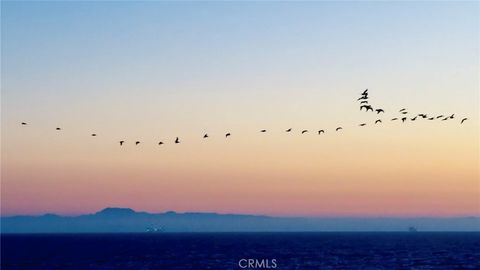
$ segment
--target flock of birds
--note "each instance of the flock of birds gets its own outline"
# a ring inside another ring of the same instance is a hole
[[[418,119],[425,119],[430,120],[441,119],[441,121],[446,121],[455,118],[455,114],[448,115],[444,115],[430,116],[426,114],[422,113],[418,114],[411,118],[407,117],[408,112],[406,108],[403,108],[399,110],[400,115],[401,113],[403,117],[396,117],[391,119],[391,121],[401,120],[404,124],[407,120],[416,121],[418,117]],[[360,102],[360,112],[364,107],[366,112],[370,111],[374,111],[378,114],[386,112],[382,108],[375,109],[369,104],[368,99],[368,88],[362,92],[360,97],[356,100]],[[469,118],[462,118],[459,124],[463,124]],[[382,119],[377,119],[374,124],[382,123]],[[362,123],[358,126],[366,126],[366,123]]]
[[[418,114],[413,117],[406,116],[409,114],[406,108],[403,108],[398,111],[403,116],[399,117],[392,118],[391,121],[401,120],[403,123],[409,120],[411,121],[415,121],[418,119],[436,120],[437,119],[444,121],[450,120],[455,118],[455,114],[447,115],[442,115],[432,116],[422,113]],[[363,111],[365,108],[365,112],[376,112],[377,115],[385,113],[384,109],[379,108],[375,108],[369,104],[368,89],[367,89],[362,92],[357,100],[360,104],[360,111]],[[378,119],[374,121],[374,125],[382,123],[382,119]],[[322,129],[317,131],[318,135],[324,134],[326,130]],[[125,144],[126,140],[120,140],[118,145],[122,146]],[[181,142],[178,136],[174,141],[175,144],[179,144]],[[459,124],[463,124],[469,118],[462,118]],[[344,129],[340,126],[335,129],[336,133]],[[309,130],[305,129],[301,131],[301,135],[309,132]],[[231,136],[231,132],[225,133],[225,139]],[[203,135],[204,140],[205,139],[209,138],[209,135],[207,133]],[[284,131],[288,133],[292,132],[292,128],[289,128]],[[358,125],[362,127],[367,126],[367,123],[362,123]],[[266,128],[259,131],[263,133],[267,132]],[[91,136],[96,138],[97,134],[96,133],[92,133]],[[165,143],[161,140],[157,145],[162,145]],[[22,126],[29,125],[25,122],[21,122]],[[57,132],[63,129],[60,127],[56,127]],[[135,145],[138,145],[142,142],[138,141],[135,141]]]

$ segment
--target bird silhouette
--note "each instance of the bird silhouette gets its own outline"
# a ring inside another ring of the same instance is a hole
[[[363,93],[365,94],[361,94],[361,97],[365,99],[368,99],[368,93]]]
[[[285,131],[287,132],[291,132],[292,130],[292,128],[290,128]]]
[[[377,114],[382,113],[384,113],[384,110],[382,109],[376,109],[375,112],[376,110]]]
[[[98,135],[94,133],[95,134],[92,134],[90,135],[94,137]]]
[[[435,118],[434,117],[430,117],[430,118],[427,119],[429,120],[434,120]]]
[[[319,130],[318,132],[319,136],[321,133],[325,133],[325,131],[323,130]]]
[[[204,134],[203,138],[208,138],[209,137],[208,134]]]
[[[344,129],[341,127],[337,127],[336,130],[337,131],[342,130],[340,129]]]
[[[414,121],[418,118],[416,117],[412,118],[411,117],[411,121]]]
[[[461,121],[461,123],[462,125],[464,121],[468,120],[468,118],[463,118]]]
[[[161,140],[158,144],[159,145],[163,145],[164,144]]]
[[[362,105],[361,107],[360,105],[360,110],[362,110],[362,108],[365,108],[368,113],[369,110],[373,111],[373,107],[370,105]]]
[[[267,131],[264,129],[259,132],[265,133]]]
[[[27,123],[23,122],[22,121],[21,125],[27,125]]]
[[[308,132],[308,130],[304,130],[300,133],[303,134]]]
[[[404,111],[400,113],[404,114],[408,114],[408,112],[406,111]]]
[[[403,117],[401,120],[403,121],[401,122],[405,122],[407,118],[408,117]]]
[[[440,115],[436,117],[438,119],[444,117],[444,115]]]
[[[450,119],[449,118],[448,116],[446,117],[441,120],[441,121],[445,121]]]
[[[392,118],[391,121],[395,121],[399,119],[397,118]]]
[[[229,133],[225,134],[225,136],[226,138],[232,135]]]
[[[136,145],[140,144],[140,141],[136,141],[135,144]]]
[[[367,124],[365,123],[361,123],[363,124],[359,124],[359,126],[365,126]]]
[[[123,141],[119,141],[120,146],[122,146],[125,141],[121,140]]]
[[[427,118],[427,115],[425,114],[419,114],[417,115],[423,118],[423,119]]]
[[[175,144],[181,143],[180,142],[180,141],[178,137],[177,136],[175,140]]]
[[[368,104],[368,101],[364,100],[363,100],[359,103],[362,104]]]
[[[402,112],[406,110],[406,108],[403,108],[398,111],[401,112]]]
[[[361,95],[367,95],[368,93],[368,87],[367,89],[363,91]]]
[[[57,127],[56,130],[61,130],[61,128],[59,127]]]
[[[382,123],[381,119],[379,119],[375,121],[375,124],[380,123]]]
[[[448,118],[453,119],[455,114],[453,114]]]
[[[361,96],[361,97],[356,100],[358,101],[363,100],[367,100],[368,98],[368,96],[364,95],[365,96]]]

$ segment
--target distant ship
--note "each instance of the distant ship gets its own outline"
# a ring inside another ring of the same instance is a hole
[[[408,232],[414,233],[418,231],[417,230],[416,227],[411,226],[411,227],[408,228]]]
[[[158,228],[154,227],[148,227],[147,229],[146,227],[146,232],[149,233],[160,233],[164,232],[164,228],[162,227]]]

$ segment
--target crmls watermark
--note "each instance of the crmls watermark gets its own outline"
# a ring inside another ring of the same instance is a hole
[[[243,269],[272,269],[277,268],[277,263],[276,259],[247,259],[243,258],[238,261],[238,266]]]

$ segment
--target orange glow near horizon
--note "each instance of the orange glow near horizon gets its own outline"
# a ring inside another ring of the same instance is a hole
[[[182,144],[174,145],[171,140],[158,147],[154,141],[144,141],[138,146],[133,146],[133,139],[121,148],[113,138],[78,136],[60,136],[54,132],[40,136],[31,132],[35,127],[16,127],[11,129],[29,129],[28,133],[15,138],[5,147],[3,168],[2,199],[3,215],[52,213],[69,214],[91,213],[106,207],[129,207],[140,211],[159,212],[171,210],[182,212],[208,212],[263,214],[280,216],[464,216],[479,214],[478,181],[478,153],[477,126],[471,122],[466,125],[421,122],[406,125],[388,123],[381,127],[348,127],[340,134],[329,129],[325,135],[288,133],[279,128],[261,134],[256,130],[249,133],[235,133],[228,139],[213,133],[209,139],[182,137]],[[430,134],[442,134],[442,138],[432,138]]]

